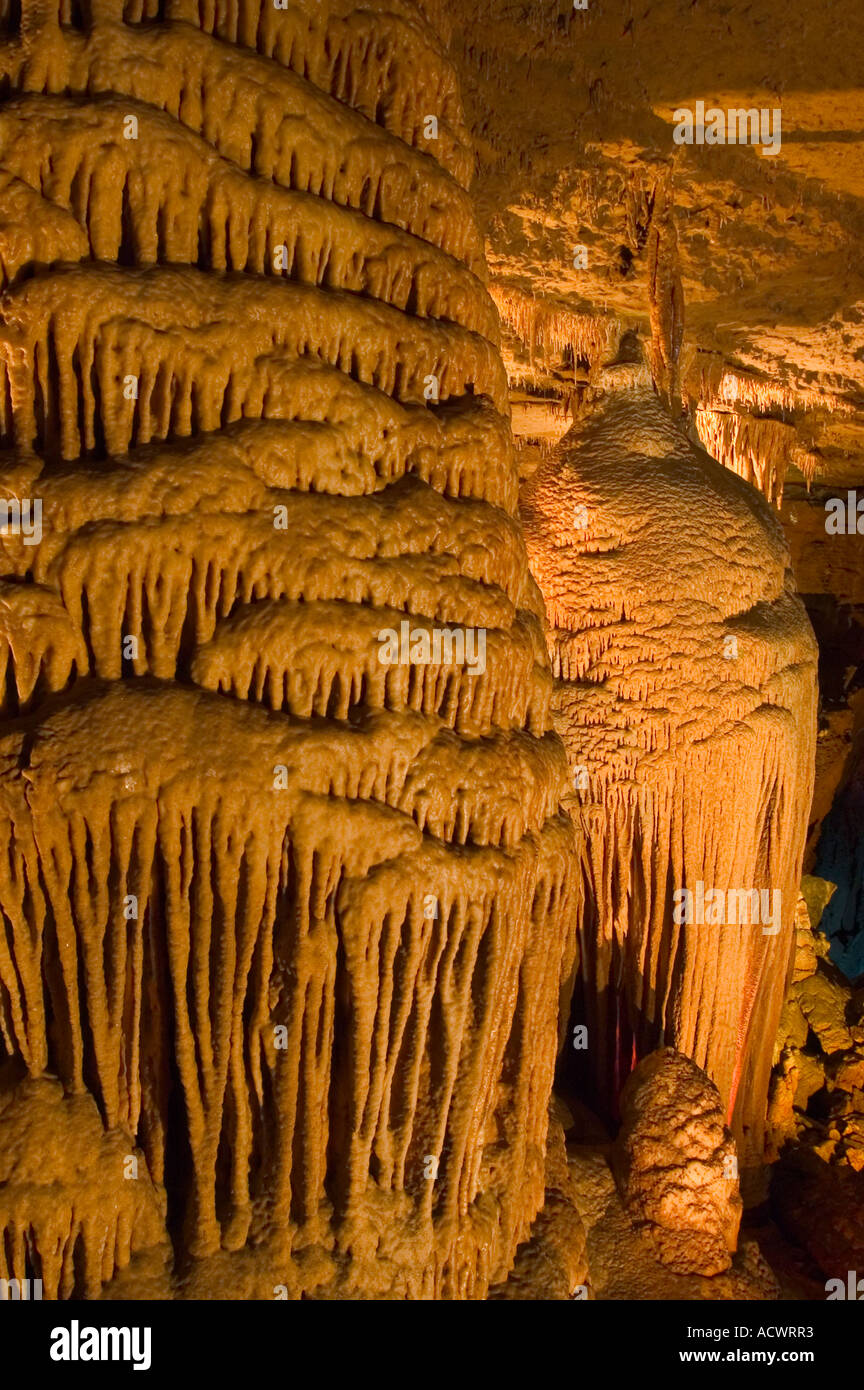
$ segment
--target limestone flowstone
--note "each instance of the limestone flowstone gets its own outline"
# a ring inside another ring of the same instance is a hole
[[[58,1077],[71,1107],[89,1105],[81,1159],[133,1144],[154,1200],[126,1183],[121,1218],[58,1177],[55,1220],[43,1222],[44,1194],[0,1186],[0,1276],[23,1278],[50,1267],[52,1294],[92,1293],[122,1270],[124,1295],[136,1296],[129,1252],[172,1242],[176,1292],[219,1297],[480,1297],[505,1276],[543,1201],[547,1111],[558,1044],[558,990],[574,956],[574,830],[560,808],[567,758],[552,728],[543,618],[516,512],[517,482],[495,308],[486,291],[482,240],[466,190],[473,165],[452,71],[422,10],[396,0],[382,14],[347,0],[309,4],[24,0],[20,24],[0,5],[0,479],[10,496],[40,499],[41,533],[0,535],[0,656],[5,674],[0,732],[0,1059],[30,1086]],[[377,635],[406,621],[432,639],[439,624],[483,633],[483,667],[382,665]],[[0,1175],[14,1169],[17,1128],[0,1116]],[[85,1287],[76,1279],[75,1242],[84,1242]]]

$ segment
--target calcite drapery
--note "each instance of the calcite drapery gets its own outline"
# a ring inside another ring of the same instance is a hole
[[[505,1273],[542,1200],[546,1112],[557,1043],[557,989],[570,952],[572,827],[557,811],[565,754],[549,727],[550,684],[537,599],[515,513],[515,472],[494,309],[484,287],[482,243],[465,190],[471,161],[451,71],[422,13],[398,0],[383,14],[347,3],[142,3],[26,4],[1,41],[0,431],[6,491],[41,501],[41,535],[0,535],[6,727],[0,732],[0,815],[9,849],[0,878],[0,1040],[14,1069],[58,1075],[71,1095],[93,1094],[107,1129],[139,1144],[156,1187],[164,1185],[178,1271],[197,1292],[237,1293],[224,1253],[244,1249],[244,1294],[479,1296]],[[488,628],[485,670],[383,668],[375,633],[410,615],[418,627]],[[28,1221],[26,1194],[5,1211],[12,1276],[46,1257],[16,1238]],[[86,1287],[113,1273],[101,1260],[95,1221]],[[22,651],[22,627],[39,639]]]
[[[576,817],[584,827],[583,871],[586,899],[581,925],[582,963],[574,1020],[588,1027],[586,1056],[596,1097],[607,1110],[635,1060],[665,1043],[692,1058],[715,1081],[730,1111],[743,1164],[760,1161],[772,1045],[788,975],[795,904],[812,787],[816,692],[816,648],[806,614],[794,591],[782,529],[761,494],[692,446],[664,411],[643,365],[620,359],[604,372],[605,394],[582,428],[575,427],[526,487],[523,510],[531,566],[546,601],[556,685],[555,714],[570,757]],[[734,914],[724,910],[728,893],[736,894]]]

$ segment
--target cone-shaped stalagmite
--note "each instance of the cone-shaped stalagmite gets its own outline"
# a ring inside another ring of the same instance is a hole
[[[568,749],[577,814],[584,827],[582,965],[573,1021],[588,1026],[586,1054],[599,1104],[611,1105],[635,1059],[666,1043],[694,1059],[717,1084],[732,1117],[744,1164],[760,1154],[773,1040],[787,980],[798,881],[810,800],[815,735],[816,649],[808,619],[793,589],[781,526],[761,494],[689,443],[664,410],[642,365],[621,361],[606,370],[599,406],[532,477],[523,506],[530,563],[547,603],[559,727]]]
[[[480,1296],[505,1274],[542,1201],[547,1106],[556,1051],[559,978],[570,954],[572,825],[557,811],[567,760],[549,725],[550,678],[538,604],[515,511],[516,479],[494,309],[484,287],[482,242],[464,189],[471,167],[453,75],[421,11],[395,0],[383,16],[345,0],[135,3],[24,3],[20,29],[9,17],[1,43],[0,416],[4,495],[21,507],[0,539],[0,651],[5,673],[0,754],[1,879],[0,1044],[11,1077],[57,1075],[70,1095],[91,1094],[118,1153],[136,1145],[157,1195],[164,1189],[179,1289],[223,1296],[334,1295]],[[25,1251],[26,1193],[15,1191],[0,1275],[39,1271],[41,1225]],[[112,1275],[96,1208],[49,1227],[95,1246],[86,1268]],[[0,1109],[0,1171],[12,1170],[17,1133]],[[137,1208],[127,1201],[119,1261],[155,1235],[126,1229]],[[59,1292],[76,1291],[62,1251],[51,1250]]]

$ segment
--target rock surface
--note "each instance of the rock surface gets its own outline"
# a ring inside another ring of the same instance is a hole
[[[589,1273],[586,1246],[586,1234],[579,1212],[575,1175],[568,1162],[562,1120],[554,1112],[550,1119],[546,1166],[546,1194],[544,1204],[532,1228],[529,1239],[519,1247],[512,1270],[506,1282],[490,1291],[490,1298],[521,1301],[531,1300],[558,1301],[587,1298]]]
[[[830,961],[828,939],[817,929],[825,906],[831,897],[832,885],[813,877],[806,879],[798,910],[798,943],[792,981],[777,1037],[768,1119],[769,1157],[779,1158],[771,1178],[770,1205],[780,1229],[809,1255],[826,1278],[845,1277],[849,1270],[864,1267],[864,1001]]]
[[[60,1082],[42,1077],[0,1089],[0,1229],[4,1233],[3,1278],[14,1279],[41,1278],[43,1298],[98,1297],[103,1284],[128,1268],[135,1258],[148,1251],[163,1280],[172,1255],[165,1230],[166,1194],[151,1178],[144,1155],[128,1134],[119,1129],[106,1131],[91,1095],[64,1096]]]
[[[621,1097],[621,1126],[614,1148],[614,1166],[625,1209],[636,1227],[644,1232],[659,1260],[677,1273],[712,1276],[730,1268],[736,1247],[741,1214],[735,1146],[724,1119],[719,1093],[704,1073],[685,1056],[668,1047],[645,1057],[628,1079]]]

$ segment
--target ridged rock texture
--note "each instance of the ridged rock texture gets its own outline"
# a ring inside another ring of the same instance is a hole
[[[144,1158],[122,1129],[105,1130],[94,1099],[88,1094],[65,1096],[60,1082],[41,1076],[0,1092],[0,1125],[3,1137],[0,1153],[0,1222],[6,1243],[5,1262],[14,1270],[26,1269],[37,1251],[43,1298],[98,1297],[103,1286],[141,1250],[157,1252],[166,1243],[164,1193],[157,1191],[148,1174]]]
[[[596,408],[570,432],[525,488],[523,512],[531,566],[546,601],[556,690],[556,717],[570,757],[576,818],[584,827],[582,866],[586,900],[581,922],[581,963],[572,1022],[587,1027],[587,1047],[570,1055],[585,1058],[595,1103],[606,1110],[637,1059],[665,1043],[693,1059],[717,1084],[731,1118],[742,1166],[755,1166],[761,1154],[772,1047],[789,973],[795,907],[813,775],[816,699],[816,648],[809,622],[793,587],[782,530],[764,497],[691,444],[665,411],[629,345],[601,376]],[[727,913],[729,891],[748,893],[749,909]],[[693,920],[683,920],[688,902],[675,891],[693,893]],[[758,919],[751,917],[753,889],[759,891]],[[701,915],[696,902],[700,891],[710,904]],[[762,919],[762,890],[773,922]]]
[[[1,1205],[0,1276],[50,1275],[53,1293],[92,1292],[143,1245],[159,1246],[163,1197],[178,1289],[222,1296],[480,1297],[505,1275],[543,1200],[547,1108],[557,1047],[559,978],[571,967],[573,828],[559,809],[567,758],[550,725],[550,677],[539,603],[516,513],[516,475],[494,307],[485,290],[482,243],[465,188],[472,167],[453,76],[424,14],[404,0],[368,9],[349,0],[201,0],[24,3],[21,19],[1,0],[0,428],[4,497],[41,501],[41,536],[11,527],[0,538],[0,655],[5,673],[0,751],[0,1033],[6,1087],[56,1075],[76,1106],[93,1097],[108,1139],[83,1109],[75,1131],[82,1156],[138,1151],[149,1198],[111,1200],[59,1173],[56,1221],[42,1222],[44,1196],[29,1184],[10,1187]],[[416,631],[484,629],[485,671],[447,663],[382,666],[379,633],[408,619]],[[0,1116],[0,1176],[13,1167],[29,1093],[20,1090]]]

